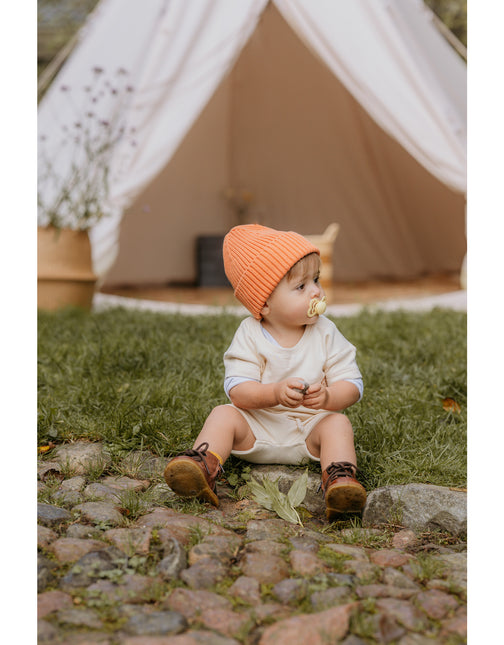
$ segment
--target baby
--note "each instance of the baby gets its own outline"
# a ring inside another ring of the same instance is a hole
[[[362,378],[355,360],[355,349],[325,315],[325,294],[319,282],[320,266],[320,251],[299,234],[252,224],[234,227],[225,237],[223,251],[225,271],[238,299],[253,315],[243,320],[224,356],[225,374],[224,388],[231,403],[215,407],[206,420],[193,448],[175,457],[167,464],[164,475],[169,486],[180,496],[200,498],[218,506],[215,481],[230,454],[250,462],[262,464],[304,464],[310,461],[320,462],[327,517],[330,521],[339,513],[361,511],[366,501],[366,491],[356,478],[357,462],[351,423],[342,411],[360,400],[363,391]]]

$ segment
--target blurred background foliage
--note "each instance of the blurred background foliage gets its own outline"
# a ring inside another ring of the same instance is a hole
[[[38,0],[37,6],[38,22],[38,39],[37,43],[38,65],[38,75],[42,72],[58,53],[63,49],[84,23],[86,18],[98,3],[99,0]]]
[[[71,41],[73,37],[84,23],[89,13],[95,8],[99,0],[38,0],[38,74],[40,75],[49,64]],[[467,47],[467,0],[423,0],[460,41]]]
[[[467,0],[424,0],[425,4],[431,8],[434,12],[466,48],[467,46]]]

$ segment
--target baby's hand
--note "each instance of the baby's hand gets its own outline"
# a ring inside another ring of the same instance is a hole
[[[293,408],[298,407],[303,403],[303,389],[305,385],[302,380],[295,378],[289,378],[277,383],[275,389],[278,404]]]
[[[306,407],[312,409],[325,409],[328,401],[329,395],[328,391],[326,386],[321,383],[315,383],[309,387],[305,395],[304,394],[303,405]]]

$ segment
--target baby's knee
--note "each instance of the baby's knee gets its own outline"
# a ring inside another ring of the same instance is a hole
[[[212,422],[218,423],[223,429],[227,427],[232,428],[241,425],[244,421],[243,417],[239,411],[233,406],[229,404],[223,404],[213,408],[208,418]]]
[[[222,418],[228,417],[229,418],[233,417],[237,411],[231,405],[227,404],[223,404],[217,406],[213,408],[209,416],[217,417]]]
[[[329,415],[323,419],[324,424],[324,428],[331,432],[337,431],[342,432],[353,435],[353,428],[351,423],[348,417],[342,413],[336,412],[330,415]]]

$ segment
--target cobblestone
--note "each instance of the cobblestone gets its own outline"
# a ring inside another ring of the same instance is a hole
[[[67,460],[66,467],[49,455],[39,462],[38,551],[38,642],[71,645],[98,643],[105,645],[271,645],[340,642],[346,645],[389,643],[394,645],[459,644],[467,641],[467,572],[466,545],[461,535],[429,531],[422,532],[394,525],[357,528],[344,519],[329,526],[322,514],[311,514],[302,526],[290,524],[248,499],[238,499],[224,481],[218,485],[220,508],[181,501],[169,495],[143,506],[132,498],[160,489],[162,463],[144,450],[128,458],[124,476],[111,476],[105,469],[102,478],[86,473],[105,452],[99,448],[88,449],[82,462],[75,447],[70,451],[60,448],[57,454]],[[125,509],[125,493],[132,504]]]

